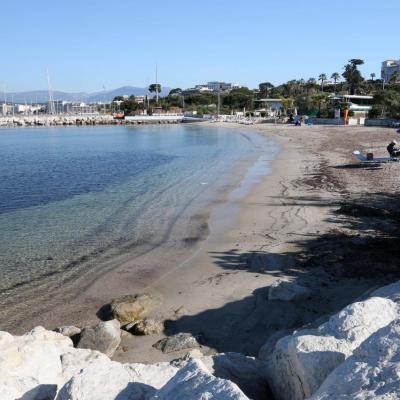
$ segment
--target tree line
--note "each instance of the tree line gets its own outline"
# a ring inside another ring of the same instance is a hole
[[[244,110],[251,112],[259,108],[258,100],[269,98],[276,98],[282,101],[284,112],[290,112],[296,108],[298,113],[323,117],[333,117],[334,107],[347,108],[347,104],[333,104],[328,97],[334,94],[340,95],[347,94],[370,95],[374,96],[374,106],[370,113],[370,117],[385,117],[400,118],[400,91],[399,76],[395,73],[390,82],[386,83],[376,77],[374,73],[370,74],[368,78],[364,78],[359,68],[365,62],[360,59],[351,59],[344,65],[342,73],[334,72],[329,74],[330,80],[328,80],[328,74],[322,73],[316,78],[290,80],[277,86],[268,81],[260,83],[258,88],[254,90],[244,87],[221,93],[207,92],[187,93],[180,88],[173,88],[167,96],[161,97],[149,95],[143,104],[137,104],[133,95],[126,99],[118,98],[114,100],[122,100],[120,107],[127,115],[133,113],[139,109],[147,109],[150,113],[158,108],[167,111],[176,108],[182,108],[186,111],[195,111],[200,114],[216,114],[218,110],[222,114],[230,114],[236,111]],[[149,94],[161,92],[161,84],[153,84],[149,86]]]

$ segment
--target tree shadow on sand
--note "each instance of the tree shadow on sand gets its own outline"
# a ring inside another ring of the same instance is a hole
[[[336,204],[336,209],[329,215],[328,220],[337,223],[331,231],[325,234],[307,235],[294,243],[302,250],[287,253],[266,251],[252,252],[243,252],[237,249],[211,254],[216,265],[225,271],[242,271],[257,275],[267,274],[278,278],[282,276],[310,288],[312,293],[311,297],[298,302],[268,301],[268,286],[257,289],[241,300],[230,302],[219,308],[206,310],[196,315],[185,315],[174,321],[167,321],[167,335],[185,331],[201,336],[206,345],[220,352],[235,351],[254,356],[269,337],[279,330],[291,330],[313,323],[319,326],[322,315],[326,319],[329,314],[335,312],[361,296],[365,291],[397,280],[400,276],[400,194],[375,193],[373,194],[353,194],[351,199]],[[303,197],[282,198],[286,205],[290,202],[297,205],[302,204],[325,207],[328,203],[323,199]]]

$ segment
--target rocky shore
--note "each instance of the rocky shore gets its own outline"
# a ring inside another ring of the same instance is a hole
[[[400,281],[370,293],[366,298],[349,305],[323,322],[314,323],[289,335],[284,332],[276,332],[261,348],[257,359],[237,353],[216,354],[211,356],[204,356],[196,339],[186,333],[170,337],[156,348],[168,353],[184,349],[189,352],[183,357],[172,361],[151,364],[121,363],[109,360],[121,342],[121,335],[129,333],[124,323],[129,319],[146,314],[146,304],[155,303],[149,294],[114,301],[110,306],[111,315],[120,318],[102,322],[92,328],[61,327],[51,332],[39,326],[23,336],[14,336],[0,331],[0,393],[3,400],[21,399],[28,400],[79,400],[222,399],[265,399],[272,395],[275,400],[393,399],[397,399],[400,392],[398,347],[400,342]],[[295,297],[287,295],[300,293],[299,286],[286,283],[280,295],[276,292],[280,285],[273,286],[274,299],[281,301],[294,301]],[[153,334],[143,331],[139,334]]]
[[[134,261],[101,278],[75,301],[30,322],[33,326],[44,324],[53,331],[38,327],[22,336],[0,333],[0,387],[1,399],[47,400],[52,399],[252,399],[257,400],[396,399],[400,397],[398,346],[400,331],[400,273],[398,266],[400,251],[400,209],[398,195],[398,163],[362,165],[350,155],[354,149],[373,150],[377,157],[384,154],[386,142],[393,138],[393,130],[385,129],[334,127],[284,127],[280,128],[258,126],[253,129],[275,136],[283,150],[274,162],[272,174],[267,177],[239,204],[234,226],[230,225],[232,214],[211,218],[209,237],[189,260],[172,270],[163,270],[168,254],[155,254]],[[150,268],[156,258],[157,269]]]

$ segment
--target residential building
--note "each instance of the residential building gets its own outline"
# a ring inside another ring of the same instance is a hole
[[[88,104],[81,102],[68,102],[60,100],[53,101],[54,109],[55,114],[92,114],[98,112],[98,106],[95,104]],[[47,109],[50,113],[50,105],[49,103]]]
[[[368,112],[372,109],[374,100],[373,96],[361,95],[331,95],[328,99],[334,107],[339,107],[340,104],[345,103],[348,105],[350,110],[354,112],[355,116],[367,116]]]
[[[216,92],[221,91],[229,91],[233,89],[233,87],[232,83],[228,83],[219,81],[212,81],[207,83],[207,88],[212,91]]]
[[[135,103],[140,104],[144,104],[146,100],[146,96],[134,96],[134,99]]]
[[[398,76],[396,80],[400,82],[400,60],[385,60],[387,61],[382,62],[381,73],[381,77],[384,82],[388,82],[392,79],[394,74],[397,74]]]

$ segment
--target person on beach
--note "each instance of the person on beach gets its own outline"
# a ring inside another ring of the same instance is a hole
[[[387,151],[388,151],[391,157],[400,157],[400,149],[396,147],[397,143],[396,140],[392,140],[387,147]]]

